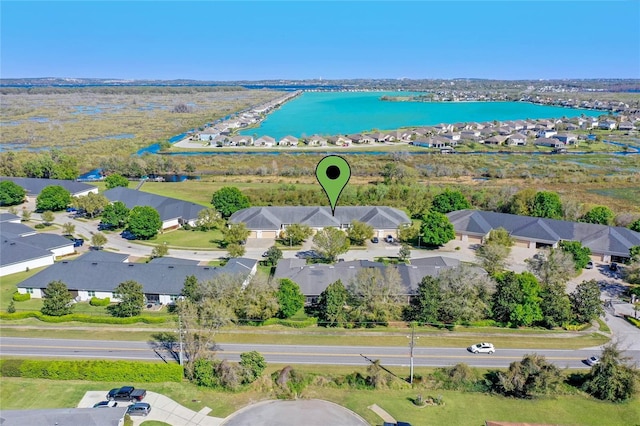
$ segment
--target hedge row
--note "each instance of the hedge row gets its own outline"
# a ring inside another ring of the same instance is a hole
[[[26,293],[22,294],[16,291],[17,292],[13,293],[12,299],[17,302],[20,302],[30,300],[31,296],[29,293]]]
[[[72,321],[92,323],[117,324],[132,324],[140,322],[151,324],[157,324],[164,323],[170,319],[166,317],[144,316],[140,316],[120,318],[104,316],[99,316],[77,313],[60,316],[47,316],[38,311],[23,311],[12,313],[0,312],[0,319],[7,320],[17,320],[29,318],[35,318],[43,322],[58,323]]]
[[[110,303],[111,302],[109,297],[103,299],[93,296],[90,300],[90,305],[95,306],[108,306]]]
[[[631,316],[626,315],[625,318],[627,321],[638,328],[640,328],[640,320],[635,318]]]
[[[264,321],[261,325],[267,326],[268,325],[280,325],[288,327],[297,328],[305,328],[310,326],[317,325],[317,318],[313,317],[309,317],[309,318],[302,320],[281,319],[277,318],[271,318]]]
[[[122,361],[88,360],[66,361],[5,359],[0,361],[0,376],[7,377],[39,378],[57,380],[80,380],[103,381],[142,382],[180,382],[183,378],[183,368],[177,364],[171,364],[144,362]]]

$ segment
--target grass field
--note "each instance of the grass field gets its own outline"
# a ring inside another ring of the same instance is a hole
[[[221,250],[220,243],[222,239],[222,233],[217,229],[208,231],[190,230],[189,231],[182,229],[167,231],[157,235],[155,239],[147,241],[136,241],[136,244],[141,244],[153,246],[166,243],[169,248],[184,249],[182,248],[205,250]],[[172,254],[169,252],[169,256]]]
[[[640,400],[637,396],[624,404],[612,404],[598,401],[582,394],[551,397],[529,400],[520,400],[483,394],[441,390],[411,389],[399,383],[399,389],[375,390],[357,390],[327,387],[309,386],[302,393],[301,398],[317,398],[335,402],[356,412],[373,425],[381,425],[381,419],[366,407],[376,403],[398,420],[407,421],[415,425],[481,425],[486,420],[574,425],[635,425],[640,417]],[[104,390],[123,385],[119,383],[69,381],[53,381],[38,379],[3,378],[3,384],[0,388],[0,410],[75,407],[87,390]],[[257,401],[275,398],[271,393],[258,383],[245,392],[225,392],[209,390],[186,383],[131,383],[137,387],[144,387],[148,390],[164,394],[190,409],[197,410],[207,406],[213,409],[211,416],[226,417],[236,410]],[[409,401],[419,393],[424,396],[443,396],[444,406],[416,407]],[[298,366],[300,370],[321,372],[325,375],[344,374],[359,371],[364,374],[364,368],[323,368]],[[428,374],[429,369],[416,369],[417,374]],[[267,374],[275,370],[269,366]]]

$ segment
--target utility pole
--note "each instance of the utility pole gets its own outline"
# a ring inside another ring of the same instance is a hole
[[[182,328],[181,319],[180,315],[178,315],[179,325],[179,365],[182,366],[183,364],[183,353]]]
[[[410,338],[411,340],[409,345],[410,347],[410,378],[409,383],[411,384],[413,383],[414,369],[414,357],[413,353],[415,344],[415,340],[418,339],[415,336],[415,323],[412,323],[412,330]]]

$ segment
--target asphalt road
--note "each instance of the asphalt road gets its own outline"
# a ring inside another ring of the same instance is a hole
[[[269,345],[249,344],[224,344],[219,347],[217,357],[237,361],[240,353],[254,350],[260,352],[268,363],[285,364],[344,365],[367,366],[370,360],[380,360],[384,366],[408,366],[410,362],[409,347],[342,346]],[[31,357],[45,357],[65,359],[76,358],[118,359],[129,360],[156,360],[163,358],[172,362],[175,355],[165,348],[154,348],[154,344],[147,342],[87,340],[0,337],[0,356]],[[520,360],[526,353],[539,353],[561,368],[587,368],[584,360],[593,355],[598,355],[600,350],[553,350],[503,349],[497,348],[494,354],[471,354],[464,348],[434,348],[414,347],[414,366],[447,366],[464,362],[471,366],[492,368],[508,366],[511,362]],[[636,363],[640,363],[640,350],[630,350],[626,352]]]

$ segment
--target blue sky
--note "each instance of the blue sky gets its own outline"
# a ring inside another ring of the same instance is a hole
[[[201,1],[189,2],[159,1],[101,1],[42,2],[2,0],[0,7],[0,78],[38,77],[79,77],[133,79],[177,79],[218,80],[384,78],[463,78],[528,79],[575,78],[640,78],[640,0],[578,1],[418,1],[398,2],[376,1],[284,1]]]

